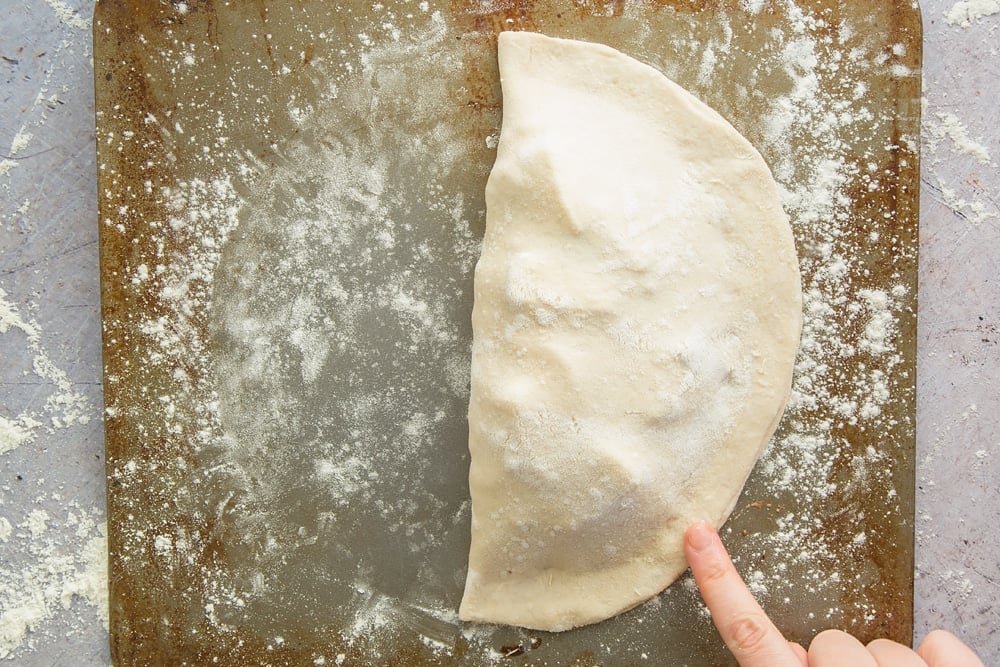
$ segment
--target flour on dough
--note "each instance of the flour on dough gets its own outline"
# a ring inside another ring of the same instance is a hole
[[[657,71],[606,46],[505,31],[498,40],[504,109],[497,158],[486,188],[487,223],[481,258],[476,268],[470,408],[472,540],[461,618],[554,631],[601,621],[658,594],[685,570],[681,535],[690,521],[704,518],[720,526],[730,514],[748,474],[777,426],[788,396],[801,325],[800,279],[792,234],[774,181],[760,154],[722,117]]]

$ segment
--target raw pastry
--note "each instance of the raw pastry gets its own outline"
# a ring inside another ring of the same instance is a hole
[[[470,408],[472,540],[461,618],[557,631],[607,619],[659,593],[686,569],[681,535],[690,521],[705,518],[720,526],[730,514],[749,472],[774,431],[788,397],[801,326],[800,280],[792,234],[774,181],[760,154],[722,117],[654,69],[605,46],[526,33],[501,33],[499,55],[504,109],[497,159],[486,188],[487,224],[482,254],[476,269]]]

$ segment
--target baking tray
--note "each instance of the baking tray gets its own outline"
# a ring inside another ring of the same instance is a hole
[[[94,20],[108,475],[112,654],[116,664],[573,665],[732,665],[688,576],[649,603],[600,624],[558,634],[458,622],[469,535],[466,426],[472,274],[484,223],[483,187],[494,157],[502,107],[494,51],[499,30],[527,30],[606,43],[658,68],[722,113],[763,153],[783,189],[801,259],[806,318],[793,396],[781,426],[722,533],[752,589],[789,638],[805,642],[824,627],[843,626],[865,640],[880,636],[911,640],[917,215],[921,36],[919,10],[912,2],[528,0],[329,2],[100,0]]]

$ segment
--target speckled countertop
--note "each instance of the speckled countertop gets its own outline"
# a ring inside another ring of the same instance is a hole
[[[104,480],[98,280],[97,211],[91,24],[93,5],[89,0],[20,0],[0,10],[0,313],[0,664],[109,664],[106,618],[104,558]],[[974,645],[988,664],[1000,663],[1000,564],[996,555],[1000,549],[1000,413],[997,403],[1000,362],[1000,254],[1000,127],[996,103],[1000,96],[1000,9],[995,0],[926,0],[924,4],[924,113],[920,253],[918,393],[916,637],[937,626],[952,630]]]

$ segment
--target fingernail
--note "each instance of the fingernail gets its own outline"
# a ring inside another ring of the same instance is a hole
[[[687,532],[688,545],[696,552],[703,552],[708,550],[715,544],[716,538],[716,532],[712,526],[706,521],[699,521],[692,525]]]

